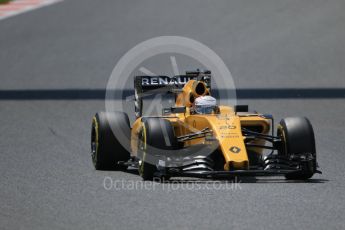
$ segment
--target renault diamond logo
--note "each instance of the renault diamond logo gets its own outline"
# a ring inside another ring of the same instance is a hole
[[[234,146],[229,149],[229,150],[234,153],[238,153],[242,150],[238,147]]]

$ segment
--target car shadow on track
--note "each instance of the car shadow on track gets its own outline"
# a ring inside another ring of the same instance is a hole
[[[316,184],[330,182],[327,179],[313,178],[306,180],[286,180],[285,178],[281,177],[280,178],[276,177],[245,177],[223,178],[205,178],[205,179],[185,177],[186,178],[180,177],[175,177],[168,180],[158,180],[160,179],[154,180],[157,182],[169,184],[186,184],[190,183],[197,184],[202,184],[217,183],[221,184],[232,183],[244,183],[242,184],[251,183],[282,183],[286,184],[307,183]],[[127,169],[125,172],[135,175],[139,176],[138,171],[137,169]]]
[[[162,181],[164,183],[201,183],[199,184],[206,183],[214,183],[214,182],[222,184],[222,183],[226,184],[227,183],[240,183],[244,184],[251,183],[279,183],[288,184],[305,183],[309,183],[313,184],[324,183],[328,182],[330,180],[324,179],[318,179],[298,180],[287,180],[283,178],[267,178],[263,179],[259,178],[255,178],[241,177],[242,178],[226,179],[221,179],[217,178],[209,179],[201,179],[195,178],[197,179],[183,178],[177,178],[179,179],[171,178],[170,180]]]
[[[292,184],[299,183],[313,183],[311,184],[318,183],[325,183],[329,181],[330,180],[325,179],[321,179],[317,178],[313,179],[313,178],[306,180],[286,180],[286,179],[282,177],[280,178],[242,178],[238,179],[241,180],[241,183],[288,183]]]

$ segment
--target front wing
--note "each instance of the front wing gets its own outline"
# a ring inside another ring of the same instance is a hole
[[[185,157],[173,157],[171,156],[167,157],[157,156],[156,163],[157,171],[155,174],[156,177],[162,177],[166,176],[173,177],[186,177],[209,178],[222,178],[226,177],[230,178],[237,177],[270,176],[284,176],[290,174],[302,172],[308,167],[311,167],[311,162],[315,160],[309,154],[305,154],[304,157],[295,157],[285,158],[275,155],[270,155],[263,158],[262,164],[253,166],[246,170],[233,170],[229,171],[221,170],[213,170],[214,162],[208,157],[198,155]],[[118,163],[136,168],[139,168],[139,159],[134,157],[127,162],[120,162]],[[315,173],[323,173],[316,169],[315,169]]]

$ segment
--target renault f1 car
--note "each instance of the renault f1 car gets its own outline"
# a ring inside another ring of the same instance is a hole
[[[135,96],[135,113],[136,119],[131,126],[128,116],[125,112],[98,112],[93,118],[92,122],[91,143],[92,161],[96,170],[125,170],[128,166],[137,168],[141,177],[145,180],[151,180],[155,178],[185,177],[200,177],[204,178],[246,176],[274,176],[281,175],[288,179],[301,180],[309,179],[316,173],[321,173],[318,169],[313,128],[309,120],[303,117],[291,117],[282,119],[276,129],[271,115],[248,111],[248,106],[238,105],[233,106],[217,105],[206,113],[195,112],[195,101],[200,97],[210,96],[212,92],[211,87],[211,71],[195,71],[174,77],[160,76],[136,76],[134,80]],[[143,116],[143,97],[149,94],[162,93],[168,93],[175,95],[175,106],[164,108],[161,115],[151,116]]]

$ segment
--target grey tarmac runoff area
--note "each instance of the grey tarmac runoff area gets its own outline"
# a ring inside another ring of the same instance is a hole
[[[59,3],[9,18],[0,21],[0,172],[1,178],[0,201],[0,229],[237,229],[344,229],[345,223],[344,131],[345,121],[345,1],[341,0],[266,0],[174,1],[66,0]],[[144,40],[161,35],[174,35],[192,38],[205,44],[219,55],[231,71],[238,91],[239,101],[260,112],[273,114],[277,121],[286,116],[308,116],[315,128],[318,159],[323,174],[315,176],[307,182],[286,181],[278,177],[271,178],[243,179],[236,188],[219,180],[214,188],[211,181],[177,178],[171,184],[146,183],[144,187],[130,187],[134,184],[140,185],[141,178],[132,171],[128,173],[122,172],[95,171],[91,163],[90,150],[90,119],[96,111],[104,110],[104,90],[113,68],[119,59],[130,49]],[[103,183],[105,178],[117,183],[122,189],[105,187]]]

